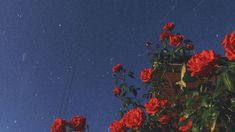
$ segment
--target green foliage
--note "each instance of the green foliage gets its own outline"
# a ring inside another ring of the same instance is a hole
[[[226,86],[227,90],[231,92],[235,92],[234,90],[235,88],[235,73],[234,73],[229,70],[227,71],[223,73],[222,72],[223,82],[225,86]]]

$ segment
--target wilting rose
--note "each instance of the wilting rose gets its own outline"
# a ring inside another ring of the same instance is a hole
[[[72,119],[70,121],[71,126],[75,129],[76,132],[84,132],[86,124],[86,118],[85,118],[81,116],[76,116],[72,117]]]
[[[191,44],[185,44],[185,49],[190,50],[194,49],[194,46]]]
[[[150,114],[154,114],[158,112],[159,112],[160,108],[160,106],[159,102],[157,98],[152,98],[148,101],[150,102],[148,102],[144,105],[147,113]]]
[[[179,131],[182,132],[187,132],[192,126],[193,122],[190,120],[189,120],[186,125],[182,126],[179,127]]]
[[[147,83],[151,81],[153,77],[153,72],[155,71],[151,68],[145,68],[145,69],[141,71],[140,76],[141,80],[145,83]]]
[[[117,86],[114,90],[114,95],[119,95],[121,93],[121,89],[118,87]]]
[[[170,35],[169,37],[170,41],[170,45],[176,46],[176,47],[180,46],[180,45],[182,42],[184,38],[184,36],[180,34],[175,34],[177,35]]]
[[[223,40],[222,44],[224,47],[225,51],[225,55],[229,60],[234,61],[235,61],[235,30],[230,34],[225,36],[224,40]]]
[[[145,120],[145,116],[143,111],[138,107],[139,108],[134,108],[132,109],[124,115],[122,120],[127,128],[130,128],[135,130],[139,130],[142,126]]]
[[[161,32],[160,35],[160,40],[162,41],[166,39],[169,39],[170,34],[167,32]]]
[[[169,31],[173,30],[175,26],[173,22],[168,22],[170,23],[165,24],[163,28],[163,30],[168,30]]]
[[[60,118],[56,118],[53,123],[51,127],[51,132],[65,132],[66,131],[65,127],[66,121]]]
[[[163,116],[159,118],[159,122],[164,125],[168,123],[170,120],[170,118],[168,116],[164,115]]]
[[[113,74],[114,73],[120,71],[122,69],[122,65],[121,64],[117,64],[113,66],[112,69]]]
[[[194,76],[199,75],[201,77],[207,77],[209,76],[216,70],[217,66],[217,61],[219,56],[215,54],[213,50],[203,50],[200,54],[196,54],[193,56],[191,58],[188,62],[187,64],[188,68],[188,69],[191,73],[191,76]]]
[[[115,122],[111,123],[109,127],[110,131],[111,132],[127,132],[127,129],[123,123],[119,121],[113,121]]]

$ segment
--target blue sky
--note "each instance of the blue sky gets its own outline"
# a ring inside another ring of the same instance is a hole
[[[139,77],[139,71],[145,67],[150,66],[144,45],[145,41],[150,40],[157,41],[162,27],[166,23],[172,20],[176,25],[176,30],[180,32],[193,41],[198,52],[204,49],[213,49],[218,53],[223,54],[223,50],[220,43],[225,35],[235,29],[235,0],[184,0],[150,0],[146,1],[120,0],[49,0],[45,1],[35,0],[0,0],[0,84],[0,131],[7,132],[46,132],[50,131],[50,126],[55,117],[61,117],[68,120],[74,115],[82,115],[86,116],[91,132],[101,132],[108,131],[108,125],[114,120],[119,118],[116,114],[120,106],[120,102],[113,95],[114,82],[112,78],[111,69],[114,64],[119,63],[123,64],[127,68],[135,72]],[[136,81],[138,84],[139,80],[137,77]]]

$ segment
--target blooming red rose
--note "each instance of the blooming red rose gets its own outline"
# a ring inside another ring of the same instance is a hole
[[[127,128],[130,128],[135,130],[139,130],[142,126],[145,120],[145,116],[143,111],[138,107],[139,108],[134,108],[129,111],[124,115],[122,120]]]
[[[219,55],[216,55],[213,50],[203,50],[202,53],[198,54],[196,54],[193,56],[191,58],[188,62],[187,64],[188,68],[188,69],[191,73],[191,76],[194,76],[199,75],[201,77],[207,77],[209,76],[216,70],[217,66],[217,62]]]
[[[229,60],[234,61],[235,61],[235,30],[230,34],[225,36],[224,40],[223,40],[222,44],[224,47],[225,51],[225,55]]]
[[[145,83],[147,83],[151,81],[153,77],[153,72],[155,71],[151,68],[145,68],[145,69],[141,71],[140,76],[141,80]]]
[[[169,39],[170,34],[167,32],[161,32],[160,35],[160,40],[162,41],[166,39]]]
[[[179,127],[179,131],[182,132],[187,132],[192,126],[193,122],[190,120],[189,120],[186,125],[182,126]]]
[[[161,100],[159,101],[160,105],[161,109],[162,108],[166,107],[166,105],[168,101],[169,100]]]
[[[121,93],[121,89],[118,87],[117,86],[114,90],[114,95],[119,95]]]
[[[164,125],[168,123],[170,120],[170,118],[168,116],[164,115],[163,116],[159,118],[159,122]]]
[[[167,23],[165,26],[164,24],[163,30],[168,30],[169,31],[173,30],[175,26],[173,22],[171,22]]]
[[[190,50],[194,49],[194,46],[191,44],[185,44],[185,48],[188,50]]]
[[[86,122],[86,118],[85,118],[81,116],[76,116],[72,117],[72,119],[70,121],[71,126],[75,129],[76,132],[83,132],[85,130]]]
[[[112,69],[113,74],[114,73],[120,71],[122,69],[122,65],[121,64],[117,64],[113,66]]]
[[[56,118],[53,123],[51,127],[51,132],[65,132],[66,131],[65,127],[66,121],[60,118]]]
[[[110,123],[109,130],[110,128],[110,132],[127,132],[127,129],[123,123],[119,121],[114,121],[111,125]]]
[[[157,113],[160,109],[160,105],[158,99],[156,98],[152,98],[148,101],[150,102],[148,102],[144,105],[147,113],[149,114],[153,114]]]
[[[184,36],[180,34],[175,34],[177,35],[170,35],[169,37],[170,41],[170,45],[176,46],[176,47],[180,46],[180,45],[182,42],[184,38]]]

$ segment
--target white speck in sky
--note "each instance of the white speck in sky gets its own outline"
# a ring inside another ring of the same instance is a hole
[[[219,38],[219,34],[216,34],[216,37]]]
[[[22,55],[22,61],[24,62],[26,60],[27,54],[24,52]]]
[[[17,12],[17,17],[20,18],[22,18],[22,14],[18,13]]]
[[[15,125],[17,122],[17,120],[14,120]]]
[[[113,56],[111,59],[110,57],[110,61],[113,61],[114,60]]]
[[[36,65],[40,64],[40,63],[37,59],[35,63],[38,64]]]
[[[59,27],[62,27],[62,24],[58,24]]]
[[[44,120],[44,117],[42,115],[40,119],[43,120]],[[53,115],[53,117],[54,117],[54,116]]]

